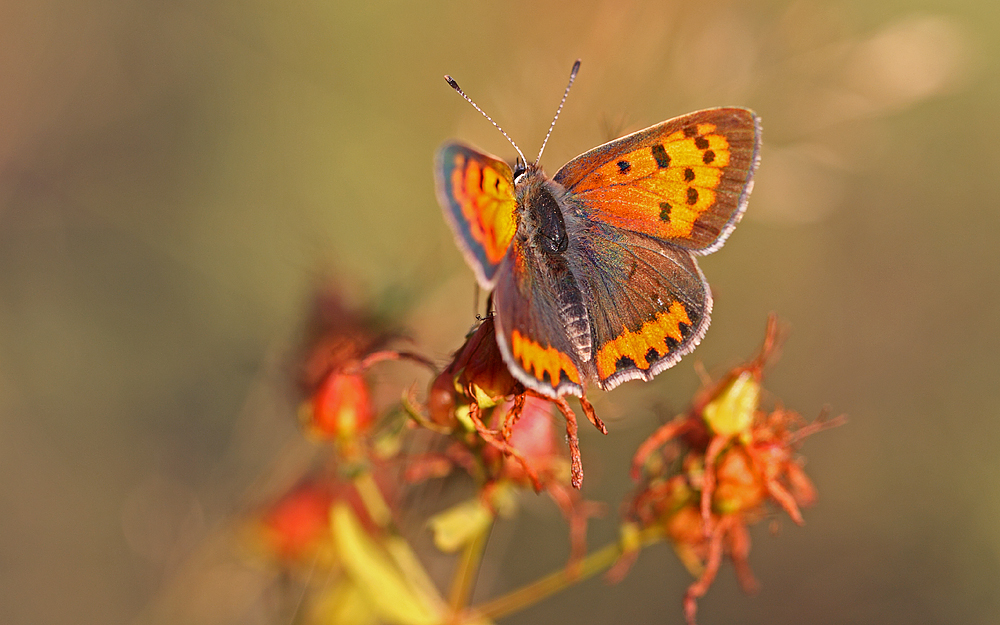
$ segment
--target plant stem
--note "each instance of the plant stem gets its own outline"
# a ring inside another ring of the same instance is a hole
[[[366,510],[373,521],[380,527],[384,529],[390,529],[393,521],[391,509],[385,500],[378,486],[369,471],[365,470],[358,473],[353,480],[355,488],[359,495]]]
[[[494,620],[523,609],[545,598],[593,576],[610,567],[622,554],[621,542],[614,542],[588,555],[573,569],[563,568],[520,588],[470,609],[472,613],[483,619]],[[639,545],[640,549],[662,540],[663,534],[659,528],[649,528],[641,532]]]
[[[467,544],[463,551],[454,575],[450,591],[449,602],[451,613],[457,615],[467,604],[476,580],[480,563],[490,534],[491,526],[487,526]]]

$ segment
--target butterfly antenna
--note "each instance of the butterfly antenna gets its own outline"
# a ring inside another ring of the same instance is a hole
[[[449,75],[444,76],[447,83],[478,111],[499,130],[515,149],[519,155],[522,161],[526,161],[525,157],[516,144],[506,132],[467,95],[463,91],[455,80]]]
[[[535,163],[539,162],[548,140],[552,132],[566,100],[569,92],[580,68],[581,60],[577,59],[572,68],[570,78],[554,117],[537,156]]]

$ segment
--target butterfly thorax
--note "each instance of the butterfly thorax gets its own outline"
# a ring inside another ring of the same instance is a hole
[[[515,195],[517,203],[517,226],[515,246],[520,246],[526,256],[531,256],[533,265],[544,283],[550,285],[546,295],[555,301],[557,317],[581,365],[590,361],[592,342],[590,321],[577,279],[572,270],[568,255],[571,251],[571,237],[578,232],[571,196],[562,185],[548,178],[538,165],[530,165],[515,179]],[[530,302],[531,293],[522,293]]]
[[[538,165],[529,165],[525,172],[519,175],[515,182],[515,194],[518,214],[517,237],[522,245],[533,247],[547,255],[557,255],[565,253],[570,243],[563,212],[560,204],[566,194],[565,189],[559,184],[549,179]]]

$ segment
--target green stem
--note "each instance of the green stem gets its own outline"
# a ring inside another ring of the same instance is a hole
[[[608,569],[623,553],[621,542],[615,542],[589,554],[573,569],[563,568],[520,588],[470,609],[472,613],[479,617],[490,620],[498,619],[534,604],[543,599]],[[662,529],[653,527],[642,531],[639,536],[638,548],[641,549],[663,539]]]
[[[453,578],[449,598],[449,605],[451,609],[451,613],[457,615],[467,604],[476,580],[480,563],[490,534],[490,526],[487,526],[467,544],[463,551]]]
[[[370,518],[380,527],[384,529],[391,529],[392,519],[391,509],[382,494],[370,471],[363,470],[353,477],[354,485]]]

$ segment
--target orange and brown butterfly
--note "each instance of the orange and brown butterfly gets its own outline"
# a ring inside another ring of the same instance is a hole
[[[761,133],[758,115],[744,108],[712,108],[677,117],[594,148],[570,161],[549,178],[538,164],[521,157],[513,169],[502,160],[460,143],[446,143],[438,152],[435,165],[437,191],[445,216],[482,289],[493,291],[496,337],[503,359],[515,377],[528,388],[550,397],[583,394],[585,382],[594,381],[605,391],[631,379],[649,380],[698,346],[709,324],[713,296],[695,258],[719,250],[745,211],[759,160]],[[445,76],[450,85],[467,98],[452,78]],[[570,86],[579,68],[578,60],[571,75]]]

